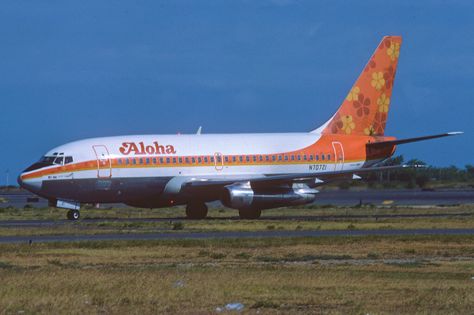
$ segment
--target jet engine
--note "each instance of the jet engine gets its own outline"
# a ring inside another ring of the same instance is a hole
[[[318,191],[302,184],[294,184],[290,187],[270,187],[254,188],[247,184],[230,185],[225,187],[220,201],[227,207],[237,209],[267,209],[288,206],[302,205],[312,203],[315,199]]]

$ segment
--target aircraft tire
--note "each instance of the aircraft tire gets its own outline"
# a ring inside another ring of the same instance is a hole
[[[207,216],[208,212],[208,208],[206,204],[202,202],[191,202],[193,203],[188,203],[186,207],[186,215],[188,219],[192,219],[196,220],[205,219]]]
[[[80,212],[77,210],[69,210],[67,213],[67,217],[69,220],[73,220],[74,221],[79,219],[80,217]]]
[[[259,209],[239,209],[239,215],[240,219],[248,220],[252,220],[259,219],[261,215],[261,210]]]

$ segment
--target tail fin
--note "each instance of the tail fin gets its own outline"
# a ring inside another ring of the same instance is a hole
[[[389,109],[392,91],[402,39],[400,36],[386,36],[382,40],[335,115],[331,119],[318,129],[311,131],[326,134],[349,134],[383,136]]]

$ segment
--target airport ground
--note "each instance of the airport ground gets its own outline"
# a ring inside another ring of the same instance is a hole
[[[409,314],[463,314],[472,313],[474,302],[474,204],[430,205],[398,205],[396,199],[378,204],[360,204],[349,206],[316,205],[265,211],[260,220],[238,220],[236,211],[215,207],[211,208],[209,219],[201,221],[185,220],[183,208],[163,209],[132,209],[123,207],[108,209],[84,209],[79,223],[64,220],[64,210],[28,207],[19,209],[11,206],[0,210],[0,248],[0,313],[56,313],[60,314],[107,313],[121,314],[168,313],[190,314],[237,313],[224,307],[231,303],[242,303],[244,313],[257,314],[377,314],[386,313]],[[106,235],[151,235],[150,239],[73,241],[76,236],[95,236]],[[291,233],[328,232],[322,236],[310,237]],[[55,236],[61,240],[44,242],[37,237]],[[281,237],[280,233],[289,233],[294,236]],[[158,235],[170,235],[162,239]]]

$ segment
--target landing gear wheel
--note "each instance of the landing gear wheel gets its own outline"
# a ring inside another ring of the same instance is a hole
[[[246,219],[251,220],[260,218],[261,214],[261,210],[257,209],[239,209],[239,215],[240,219]]]
[[[186,207],[186,215],[188,219],[197,219],[195,220],[201,219],[205,219],[207,215],[208,211],[207,205],[205,203],[195,202],[191,202],[193,203],[188,203]]]
[[[79,210],[69,210],[67,213],[67,218],[70,220],[78,220],[80,218],[80,214]]]

